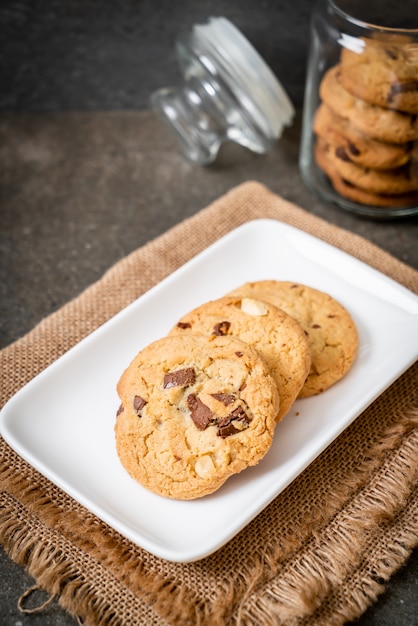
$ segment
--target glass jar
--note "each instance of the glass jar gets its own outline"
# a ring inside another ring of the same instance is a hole
[[[299,164],[302,176],[307,185],[325,199],[348,211],[374,218],[392,218],[418,214],[418,18],[417,1],[387,2],[380,0],[320,0],[312,14],[309,60],[307,71]]]
[[[188,160],[204,165],[213,162],[223,141],[229,140],[240,144],[257,153],[266,153],[281,135],[284,127],[290,125],[294,116],[293,105],[279,81],[255,49],[239,30],[228,19],[221,17],[212,17],[204,24],[194,26],[191,31],[183,34],[176,41],[177,58],[184,77],[184,83],[178,86],[162,88],[151,95],[151,106],[173,133],[183,153]]]

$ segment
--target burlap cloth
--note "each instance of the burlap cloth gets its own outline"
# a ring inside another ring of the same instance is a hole
[[[1,441],[1,539],[10,557],[23,565],[41,587],[57,597],[61,605],[87,625],[230,625],[340,625],[360,615],[378,597],[393,572],[403,564],[418,541],[418,420],[417,397],[418,368],[416,363],[368,408],[304,473],[298,478],[226,546],[208,558],[189,564],[175,564],[152,556],[115,532],[35,471]],[[306,231],[350,253],[418,293],[418,273],[360,237],[333,226],[278,197],[259,184],[249,181],[116,264],[95,284],[1,353],[1,399],[3,403],[30,379],[91,331],[212,242],[243,222],[259,217],[275,218]]]

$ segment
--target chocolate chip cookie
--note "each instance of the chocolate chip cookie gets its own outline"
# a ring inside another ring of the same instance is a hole
[[[204,496],[217,490],[229,477],[257,464],[267,453],[272,443],[280,401],[276,385],[265,362],[255,349],[232,336],[210,336],[180,334],[162,338],[145,347],[132,361],[120,378],[117,388],[121,403],[115,426],[116,447],[122,465],[135,480],[148,489],[164,497],[187,500]]]
[[[389,109],[394,109],[415,115],[418,115],[418,45],[410,42],[385,42],[373,39],[362,38],[357,41],[362,44],[361,51],[354,51],[347,48],[342,48],[340,66],[340,81],[344,88],[356,97],[378,106]]]

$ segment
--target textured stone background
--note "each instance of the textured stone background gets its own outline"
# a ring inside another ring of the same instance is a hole
[[[44,1],[37,0],[2,0],[0,11],[2,34],[0,69],[2,80],[0,99],[0,109],[19,111],[138,109],[147,108],[149,93],[179,76],[174,51],[174,42],[179,33],[189,30],[193,24],[204,23],[209,16],[225,16],[242,30],[279,77],[297,106],[302,103],[309,21],[312,3],[308,0],[246,0],[236,1],[207,0],[175,2],[168,0],[124,0],[117,2],[92,0]]]

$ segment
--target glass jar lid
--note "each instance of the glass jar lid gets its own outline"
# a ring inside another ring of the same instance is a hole
[[[292,104],[284,89],[271,70],[250,43],[230,21],[222,17],[211,17],[206,24],[194,26],[190,32],[182,34],[176,41],[177,56],[184,80],[180,86],[159,89],[151,95],[151,106],[173,133],[186,158],[200,164],[208,164],[215,160],[222,142],[229,140],[239,144],[257,153],[266,153],[281,135],[285,127],[291,124],[295,112]]]
[[[292,103],[280,82],[262,58],[248,40],[230,21],[223,17],[211,17],[206,24],[193,26],[193,33],[205,44],[218,65],[218,70],[223,72],[229,79],[229,85],[241,102],[253,116],[266,133],[276,139],[280,137],[284,127],[290,125],[295,113]]]

